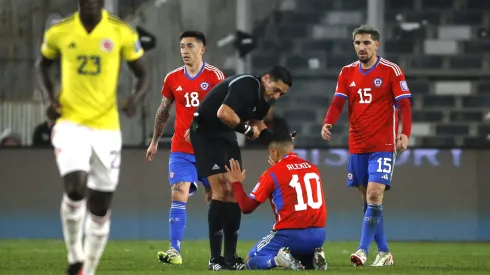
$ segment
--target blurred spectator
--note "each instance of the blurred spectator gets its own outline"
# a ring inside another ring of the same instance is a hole
[[[264,122],[269,129],[273,131],[279,131],[290,132],[288,125],[285,119],[279,116],[275,113],[275,107],[271,106],[269,110],[269,111],[264,119]],[[247,147],[258,146],[263,146],[259,140],[248,140],[247,138],[246,145]]]
[[[0,147],[18,147],[22,146],[21,142],[21,138],[18,134],[12,133],[10,129],[7,129],[1,133],[0,134]]]
[[[40,124],[35,128],[32,139],[32,145],[35,146],[51,146],[51,134],[52,128],[54,124],[55,123],[46,121],[46,122]]]

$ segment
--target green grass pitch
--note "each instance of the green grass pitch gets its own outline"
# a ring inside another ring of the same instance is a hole
[[[415,243],[393,242],[389,244],[393,253],[395,266],[389,267],[369,267],[357,268],[350,265],[349,256],[357,247],[357,242],[327,242],[324,246],[330,270],[324,271],[333,274],[482,274],[490,274],[490,243]],[[207,271],[207,264],[209,252],[207,240],[201,241],[183,241],[183,253],[184,264],[179,266],[168,265],[158,262],[156,255],[157,251],[168,248],[168,241],[110,241],[102,258],[97,274],[144,275],[149,274],[211,274],[217,271]],[[64,274],[66,266],[66,255],[64,244],[59,240],[1,240],[0,245],[0,275],[17,275]],[[245,257],[254,242],[239,242],[239,255]],[[275,269],[267,272],[277,274],[294,272]],[[258,273],[262,274],[266,271],[242,271],[249,273]],[[303,273],[317,273],[321,271],[299,271]],[[218,271],[222,273],[237,272],[241,271]],[[375,257],[371,257],[367,262],[372,263]],[[375,251],[371,250],[371,255],[375,255]]]

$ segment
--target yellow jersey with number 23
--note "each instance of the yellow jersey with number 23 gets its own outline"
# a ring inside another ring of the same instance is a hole
[[[52,26],[45,32],[41,52],[44,57],[53,60],[61,56],[62,76],[59,101],[61,105],[61,116],[58,121],[69,121],[95,129],[108,130],[120,130],[120,125],[117,104],[117,86],[120,68],[121,56],[128,61],[138,60],[143,54],[143,50],[140,45],[138,35],[131,26],[103,10],[102,19],[89,34],[83,25],[77,12]]]

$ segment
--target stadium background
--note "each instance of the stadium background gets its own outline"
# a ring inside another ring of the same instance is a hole
[[[115,199],[111,238],[165,239],[168,235],[167,214],[170,196],[167,180],[168,143],[172,133],[172,123],[168,126],[155,163],[147,164],[144,160],[145,147],[151,134],[154,114],[160,101],[159,89],[166,73],[181,64],[177,35],[184,29],[198,29],[205,33],[209,41],[205,60],[222,69],[227,76],[239,72],[261,73],[274,63],[285,64],[294,74],[294,84],[290,94],[278,101],[277,115],[286,119],[290,129],[298,130],[297,151],[321,167],[329,209],[328,240],[358,240],[362,212],[357,192],[345,187],[347,126],[345,114],[335,132],[335,140],[329,143],[322,141],[319,134],[322,120],[332,96],[337,76],[342,66],[355,60],[350,31],[356,26],[367,22],[380,28],[382,36],[381,55],[398,64],[405,70],[409,86],[413,94],[414,120],[410,150],[400,155],[395,169],[393,190],[386,196],[385,208],[388,239],[407,240],[490,240],[490,185],[487,181],[489,156],[487,137],[490,127],[484,120],[490,104],[489,60],[488,51],[490,44],[485,26],[490,26],[490,2],[482,0],[253,0],[124,0],[106,1],[110,9],[135,26],[139,26],[155,37],[156,47],[147,53],[152,75],[152,87],[138,116],[132,119],[121,116],[124,141],[127,147],[123,152],[121,182]],[[76,1],[48,0],[41,1],[3,0],[0,4],[0,137],[18,138],[23,148],[0,148],[0,238],[60,238],[59,209],[61,188],[51,148],[30,148],[34,128],[44,121],[43,107],[35,82],[33,66],[48,19],[67,15],[76,9]],[[204,197],[201,193],[190,199],[185,237],[194,239],[207,237]],[[258,213],[243,217],[242,239],[258,239],[271,228],[273,218],[269,205],[263,205]],[[237,28],[246,33],[253,33],[258,45],[244,60],[236,59],[236,50],[231,43],[218,47],[218,41],[236,32]],[[248,191],[267,165],[266,151],[245,146],[243,152],[245,165],[249,172]],[[127,96],[131,83],[127,68],[123,66],[118,95]]]

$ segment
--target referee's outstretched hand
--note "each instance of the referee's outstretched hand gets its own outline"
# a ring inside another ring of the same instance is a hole
[[[245,179],[245,175],[246,171],[244,168],[243,172],[240,167],[240,164],[238,160],[230,159],[229,164],[230,164],[229,168],[226,164],[225,167],[225,168],[228,173],[228,177],[230,182],[240,181],[242,184]]]

